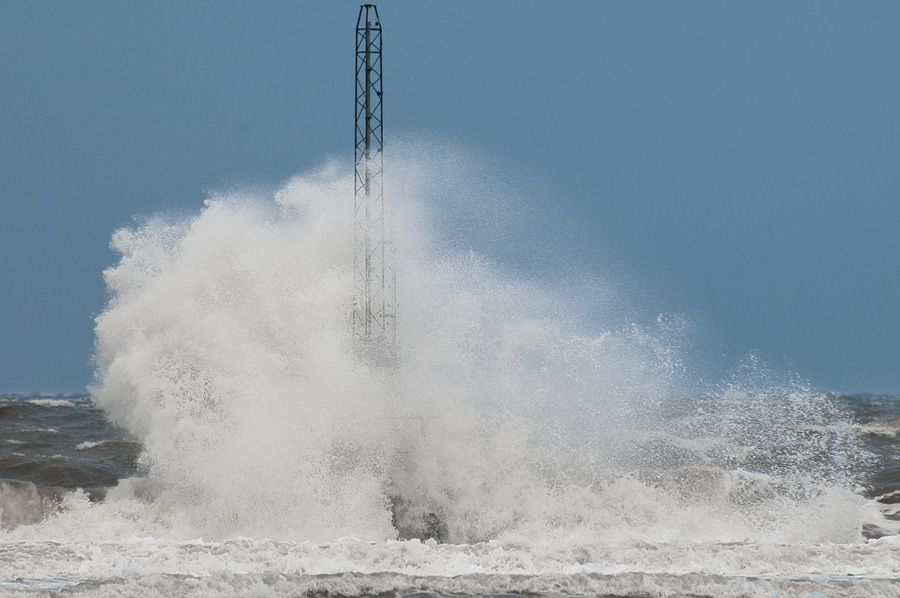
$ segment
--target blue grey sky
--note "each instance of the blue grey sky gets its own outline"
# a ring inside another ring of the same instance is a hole
[[[807,377],[818,389],[851,392],[900,392],[900,34],[900,4],[893,2],[594,2],[477,1],[429,2],[391,0],[377,5],[384,24],[386,137],[432,138],[464,147],[502,163],[506,179],[520,175],[542,189],[536,193],[578,222],[580,245],[560,244],[587,271],[604,259],[648,286],[646,302],[662,312],[685,312],[703,321],[723,355],[750,352]],[[53,2],[41,0],[0,4],[0,282],[0,391],[80,392],[92,380],[93,318],[106,302],[101,272],[116,259],[107,246],[113,230],[160,211],[197,211],[210,190],[240,183],[271,187],[330,158],[351,161],[355,22],[359,4],[341,1]]]

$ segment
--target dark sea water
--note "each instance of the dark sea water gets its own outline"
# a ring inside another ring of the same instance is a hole
[[[68,489],[94,487],[115,486],[119,479],[136,475],[137,459],[141,447],[126,438],[124,432],[111,425],[103,412],[94,406],[88,395],[42,396],[8,394],[0,396],[0,430],[2,441],[0,448],[0,478],[31,482],[41,486],[56,486]]]
[[[873,466],[866,472],[865,495],[886,504],[900,504],[900,396],[876,396],[866,394],[862,395],[837,395],[832,399],[845,406],[852,415],[859,434],[865,440],[865,449],[874,455]]]

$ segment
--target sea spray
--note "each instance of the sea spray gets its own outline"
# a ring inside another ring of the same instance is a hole
[[[461,162],[456,156],[432,156],[396,164],[390,180],[398,241],[400,367],[389,372],[359,360],[350,343],[352,178],[335,165],[291,180],[269,198],[239,192],[212,196],[194,218],[154,218],[114,234],[113,247],[122,258],[104,274],[111,300],[97,320],[97,380],[92,399],[140,441],[153,517],[205,538],[245,536],[321,541],[347,536],[375,540],[417,536],[463,543],[524,536],[532,541],[575,535],[625,541],[853,540],[859,538],[864,500],[855,493],[857,442],[840,425],[842,416],[806,388],[772,394],[757,381],[747,387],[711,388],[699,397],[683,342],[691,326],[679,315],[596,328],[605,311],[626,313],[614,293],[605,287],[596,306],[584,303],[585,292],[567,271],[564,284],[550,276],[523,276],[465,245],[433,214],[456,209],[455,223],[474,219],[471,186],[460,204],[435,183]],[[485,205],[492,205],[496,182],[479,190]],[[829,524],[809,526],[825,516]]]
[[[121,231],[114,236],[113,246],[124,255],[120,264],[105,273],[111,296],[110,306],[97,320],[97,360],[100,382],[93,395],[114,420],[137,436],[144,446],[142,462],[159,488],[159,504],[186,514],[202,534],[216,536],[227,534],[306,535],[319,539],[343,535],[381,538],[391,533],[390,517],[375,481],[359,470],[340,475],[328,468],[328,453],[335,439],[332,429],[341,422],[351,428],[365,416],[383,412],[377,378],[359,369],[344,349],[348,269],[328,255],[327,243],[335,239],[316,235],[328,212],[310,215],[303,227],[296,218],[273,216],[273,208],[235,198],[210,198],[200,217],[175,225],[152,220],[136,231]],[[372,417],[371,433],[378,436],[377,418]]]

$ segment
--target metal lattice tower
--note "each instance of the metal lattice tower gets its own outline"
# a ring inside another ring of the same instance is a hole
[[[384,203],[383,172],[382,73],[382,30],[376,7],[370,4],[361,5],[357,24],[356,47],[356,107],[355,154],[354,301],[352,319],[352,330],[355,344],[377,362],[391,364],[396,362],[397,353],[396,324],[396,297],[393,240]]]

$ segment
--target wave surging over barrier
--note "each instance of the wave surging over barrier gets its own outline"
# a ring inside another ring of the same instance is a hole
[[[394,372],[370,366],[353,351],[349,337],[352,243],[352,177],[333,167],[295,178],[270,197],[240,192],[211,196],[200,213],[190,218],[156,217],[115,233],[112,244],[122,259],[104,273],[111,300],[97,321],[95,402],[142,444],[144,508],[179,537],[230,538],[242,536],[321,542],[347,536],[367,540],[431,536],[454,544],[515,537],[534,539],[579,535],[631,541],[857,540],[869,514],[867,502],[854,491],[863,451],[840,413],[800,385],[763,388],[740,377],[699,395],[683,345],[688,326],[679,316],[596,329],[597,310],[621,311],[624,301],[602,283],[520,276],[469,250],[452,250],[432,207],[448,196],[425,176],[430,172],[448,173],[465,160],[445,156],[393,165],[387,185],[394,194],[398,246],[400,367]],[[491,187],[476,193],[485,205],[471,212],[491,220]],[[530,217],[520,210],[512,220],[523,236]],[[472,210],[461,202],[441,209]]]

